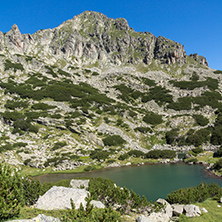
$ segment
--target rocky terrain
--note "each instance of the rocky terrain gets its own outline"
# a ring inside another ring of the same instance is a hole
[[[178,151],[187,151],[198,145],[207,150],[215,150],[222,142],[217,124],[220,111],[222,98],[221,93],[222,87],[221,83],[222,71],[209,68],[205,58],[196,54],[186,55],[183,45],[160,36],[156,37],[148,32],[136,32],[130,27],[125,19],[111,19],[100,13],[87,11],[65,22],[54,29],[40,30],[33,34],[21,34],[16,24],[6,33],[0,32],[0,95],[1,99],[0,108],[0,133],[1,137],[0,160],[19,167],[30,166],[34,168],[60,170],[81,168],[87,170],[92,170],[93,166],[99,164],[103,167],[121,165],[133,161],[130,157],[124,161],[118,158],[131,150],[138,150],[146,153],[152,149],[170,149]]]

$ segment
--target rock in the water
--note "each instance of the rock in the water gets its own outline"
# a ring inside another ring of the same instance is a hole
[[[37,217],[30,219],[25,219],[19,220],[7,221],[10,222],[59,222],[61,221],[57,218],[51,217],[52,216],[47,216],[43,214],[39,214]]]
[[[87,189],[88,188],[89,180],[82,180],[72,179],[70,182],[70,186],[73,188],[84,189],[82,188]]]
[[[89,202],[91,203],[90,204],[94,206],[92,207],[99,208],[105,208],[105,205],[100,201],[93,200]]]
[[[184,208],[185,214],[187,217],[191,217],[200,216],[201,212],[198,206],[194,205],[190,204],[192,205],[185,205]]]
[[[182,214],[184,209],[184,205],[183,205],[176,204],[172,205],[173,212],[173,216],[178,216]]]
[[[69,209],[72,209],[70,199],[72,199],[76,209],[79,209],[81,202],[83,206],[85,209],[87,203],[85,199],[89,193],[89,192],[83,189],[78,189],[62,187],[53,186],[50,190],[47,191],[44,195],[39,198],[36,204],[36,208],[40,209],[49,210]]]

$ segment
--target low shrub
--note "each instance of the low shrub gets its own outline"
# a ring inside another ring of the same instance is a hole
[[[120,146],[124,144],[125,143],[127,142],[120,136],[118,135],[108,135],[107,137],[103,139],[103,142],[105,146]]]
[[[202,115],[193,115],[193,117],[197,123],[198,125],[203,126],[207,125],[209,122],[209,120]]]
[[[189,204],[198,202],[202,202],[208,198],[216,196],[220,191],[221,190],[219,185],[218,184],[210,183],[212,184],[202,183],[196,187],[184,188],[174,191],[170,194],[168,194],[166,200],[171,204],[175,204],[173,203],[180,204]]]
[[[24,205],[23,195],[22,180],[21,178],[16,171],[11,169],[9,166],[0,164],[0,220],[3,221],[14,217],[19,215],[20,211],[20,207]]]
[[[123,161],[129,158],[130,157],[129,154],[125,153],[126,154],[122,154],[117,158],[122,161]]]
[[[143,121],[147,123],[148,124],[154,125],[154,126],[162,123],[163,121],[162,116],[154,113],[149,113],[151,114],[147,114],[143,117]]]
[[[166,159],[172,159],[176,157],[176,151],[168,150],[152,150],[150,151],[146,154],[146,158],[159,159],[159,158]]]

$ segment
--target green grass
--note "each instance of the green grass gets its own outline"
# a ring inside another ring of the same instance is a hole
[[[207,213],[201,213],[203,214],[199,217],[187,218],[189,217],[184,216],[184,215],[179,218],[179,222],[190,222],[188,221],[195,222],[221,222],[222,220],[222,208],[221,208],[217,206],[218,204],[218,202],[214,200],[210,199],[207,199],[207,200],[201,203],[196,203],[195,205],[199,206],[200,208],[204,208],[209,212]],[[221,206],[222,207],[222,204],[220,204]]]

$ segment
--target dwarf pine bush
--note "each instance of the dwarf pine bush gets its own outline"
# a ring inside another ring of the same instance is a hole
[[[16,171],[12,170],[9,166],[0,164],[0,221],[11,218],[18,215],[20,211],[20,208],[23,204],[23,197],[22,180]]]

